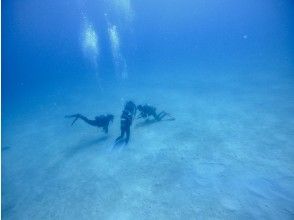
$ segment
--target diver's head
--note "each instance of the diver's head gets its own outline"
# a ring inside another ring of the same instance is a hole
[[[139,111],[142,111],[143,108],[142,105],[138,105],[137,108]]]
[[[133,101],[130,100],[126,102],[126,105],[133,105],[131,106],[135,105]]]
[[[128,109],[132,111],[137,108],[136,107],[136,106],[133,101],[127,101],[125,105],[125,109]]]

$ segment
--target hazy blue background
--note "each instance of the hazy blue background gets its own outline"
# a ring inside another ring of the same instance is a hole
[[[214,219],[294,219],[294,149],[293,145],[294,123],[294,1],[268,0],[96,0],[3,0],[2,6],[2,218],[7,219],[170,219]],[[172,114],[177,120],[170,122],[150,123],[135,119],[131,130],[130,144],[117,149],[113,147],[113,142],[120,132],[119,119],[123,105],[130,98],[137,104],[149,103]],[[112,113],[116,116],[107,136],[80,121],[73,126],[62,116],[79,112],[91,118],[99,114]]]
[[[129,77],[150,75],[155,71],[161,71],[165,73],[176,72],[184,77],[188,74],[202,74],[203,70],[213,71],[217,74],[228,71],[234,74],[245,74],[253,71],[268,71],[291,72],[293,68],[293,12],[294,8],[293,1],[263,0],[236,1],[232,0],[220,1],[216,0],[150,1],[134,1],[122,0],[104,1],[100,0],[92,1],[14,0],[12,1],[2,1],[2,45],[3,59],[2,64],[3,108],[11,97],[23,98],[35,91],[42,92],[46,87],[53,90],[57,87],[80,82],[91,82],[94,78],[95,72],[99,73],[101,79],[115,79],[113,60],[108,32],[108,25],[104,14],[108,13],[108,20],[117,27],[120,43],[120,51],[123,55],[126,62]],[[98,37],[99,53],[97,70],[89,63],[82,50],[83,18],[86,15]]]

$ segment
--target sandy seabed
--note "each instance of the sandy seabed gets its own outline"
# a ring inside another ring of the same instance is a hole
[[[140,219],[294,219],[294,122],[293,81],[282,77],[276,78],[271,76],[255,78],[245,77],[216,79],[212,77],[193,78],[188,80],[178,78],[168,84],[160,83],[138,83],[131,86],[122,86],[116,89],[105,87],[103,91],[83,86],[70,93],[59,90],[42,98],[33,98],[27,101],[27,105],[3,115],[2,130],[2,215],[3,219]],[[149,103],[172,114],[177,120],[157,122],[136,120],[132,126],[131,139],[128,145],[113,146],[114,140],[119,134],[119,118],[124,102],[130,98],[138,104]],[[63,118],[64,115],[79,112],[90,117],[109,112],[115,115],[114,123],[110,125],[108,136],[78,120],[74,126],[70,126],[71,121]]]

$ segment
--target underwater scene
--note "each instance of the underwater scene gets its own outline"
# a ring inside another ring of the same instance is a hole
[[[43,0],[2,0],[2,129],[1,152],[2,220],[90,219],[127,220],[262,219],[294,220],[294,2],[289,0]]]

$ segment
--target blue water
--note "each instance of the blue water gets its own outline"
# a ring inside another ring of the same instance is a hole
[[[124,0],[63,0],[3,0],[2,5],[2,214],[2,219],[294,219],[294,42],[294,1],[266,0],[181,0],[144,1]],[[148,103],[170,113],[177,120],[158,122],[135,120],[131,128],[131,137],[128,145],[114,147],[114,140],[120,133],[120,117],[123,106],[129,99],[138,104]],[[72,127],[64,115],[80,113],[92,118],[101,114],[112,113],[115,117],[107,135],[79,120]]]

